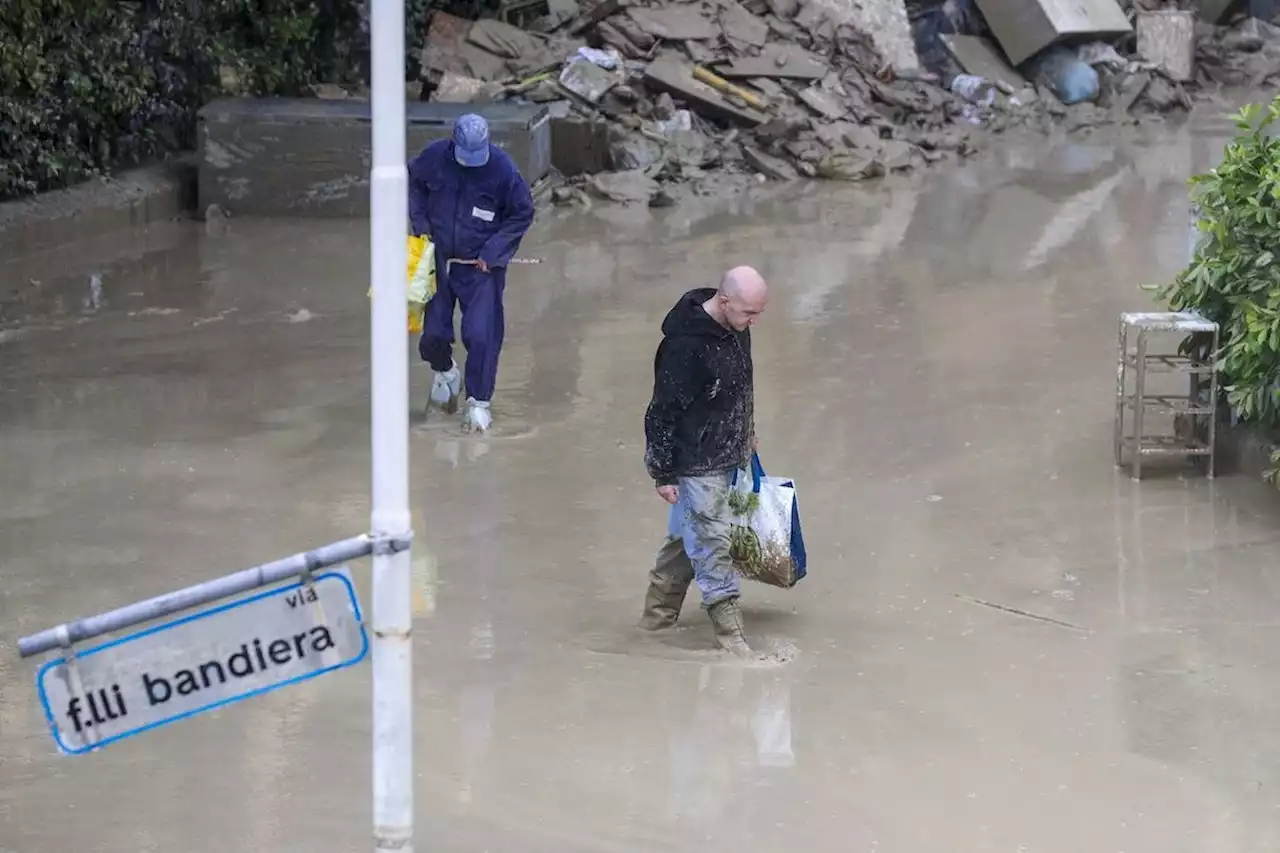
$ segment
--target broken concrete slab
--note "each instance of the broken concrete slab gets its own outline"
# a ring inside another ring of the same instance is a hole
[[[662,161],[664,153],[662,144],[641,134],[616,126],[610,128],[608,152],[609,169],[622,172],[647,168]]]
[[[647,54],[655,47],[656,39],[644,31],[627,16],[618,15],[609,20],[608,24],[633,44],[641,51]]]
[[[573,52],[575,46],[565,41],[534,33],[527,32],[515,26],[491,19],[482,19],[473,24],[467,34],[467,46],[478,49],[503,61],[505,74],[523,77],[558,66],[568,54]]]
[[[443,73],[448,72],[470,76],[470,69],[467,63],[459,54],[459,46],[465,43],[465,37],[471,26],[472,22],[444,12],[436,11],[431,16],[420,62],[424,78],[431,77],[438,79]],[[499,66],[503,65],[501,60],[494,56],[493,63]]]
[[[1110,107],[1114,114],[1118,117],[1126,115],[1141,96],[1145,93],[1152,79],[1151,72],[1142,72],[1125,78],[1111,100]]]
[[[664,132],[668,141],[664,148],[664,155],[668,162],[683,169],[700,169],[710,167],[722,161],[722,153],[712,141],[697,131],[675,129]]]
[[[791,140],[784,144],[783,148],[793,161],[800,163],[818,164],[829,153],[828,148],[819,141],[813,133],[807,133],[796,139]]]
[[[774,15],[770,15],[765,18],[770,27],[771,37],[775,37],[775,41],[779,39],[786,42],[798,42],[802,40],[802,36],[800,28],[790,21],[785,21]]]
[[[772,102],[783,100],[788,93],[786,89],[775,80],[762,77],[753,77],[745,81],[750,84],[752,88],[759,92]]]
[[[588,30],[600,22],[618,13],[624,9],[626,4],[623,0],[605,0],[597,3],[578,19],[570,28],[570,34],[578,35]]]
[[[682,43],[681,46],[689,60],[696,65],[706,65],[712,63],[717,58],[717,54],[706,42],[694,40],[689,40]]]
[[[813,0],[802,0],[793,18],[795,26],[812,34],[820,30],[824,22],[831,22],[826,6]]]
[[[636,170],[604,173],[593,176],[587,186],[589,190],[599,197],[619,203],[648,203],[650,199],[659,189],[657,182],[644,171]]]
[[[640,48],[615,25],[614,21],[624,20],[620,17],[616,17],[608,21],[601,22],[595,26],[594,32],[605,44],[613,48],[629,59],[642,59],[646,57],[646,52]]]
[[[682,61],[675,54],[665,54],[652,63],[645,72],[645,83],[654,90],[667,92],[677,98],[685,100],[697,112],[705,117],[715,118],[750,127],[758,126],[768,119],[766,115],[745,105],[735,105],[725,98],[714,88],[694,78],[694,66]]]
[[[764,78],[806,80],[820,80],[830,71],[830,67],[815,55],[801,47],[793,45],[769,45],[760,56],[739,58],[716,69],[717,73],[726,78],[735,79],[760,77]]]
[[[560,85],[574,94],[593,104],[597,103],[615,86],[622,82],[623,76],[620,72],[604,68],[589,59],[580,57],[567,63],[559,76]]]
[[[815,123],[813,130],[819,140],[829,149],[835,149],[842,148],[845,144],[845,139],[847,135],[855,130],[858,126],[848,121],[836,121],[830,124],[820,123]]]
[[[862,125],[855,125],[844,134],[844,143],[850,147],[866,151],[879,153],[882,149],[883,140],[878,128]]]
[[[772,180],[795,180],[799,175],[795,168],[785,160],[765,153],[751,146],[744,146],[743,151],[744,159],[752,170]]]
[[[1026,79],[1015,69],[1009,63],[996,45],[987,38],[963,35],[943,34],[940,39],[944,46],[966,73],[983,78],[990,81],[1006,92],[1018,91],[1027,85]]]
[[[548,67],[559,62],[546,39],[515,30],[521,36],[515,43],[501,38],[495,42],[489,38],[495,33],[492,24],[507,27],[495,21],[474,23],[443,12],[435,12],[432,17],[422,55],[421,62],[423,79],[437,85],[446,72],[489,82],[500,81],[529,69]],[[493,52],[490,48],[497,47],[505,54],[517,51],[516,44],[522,45],[517,50],[524,50],[528,45],[529,55],[514,59]],[[483,23],[475,43],[470,39],[471,31]]]
[[[692,5],[682,5],[653,8],[628,8],[627,15],[642,31],[654,37],[675,41],[703,40],[714,39],[720,35],[720,31],[701,11],[700,7]]]
[[[1132,30],[1126,15],[1115,0],[982,0],[975,0],[994,35],[1011,63],[1018,65],[1048,47],[1066,39],[1082,39],[1086,37],[1109,37],[1130,34]]]
[[[512,25],[491,19],[475,21],[467,34],[468,42],[504,59],[518,59],[537,50],[540,46],[534,35]]]
[[[800,0],[767,0],[767,5],[771,12],[783,21],[791,19],[796,13],[800,4]]]
[[[760,126],[755,131],[757,138],[767,141],[784,141],[795,137],[800,133],[810,127],[811,123],[807,115],[783,115],[772,119]]]
[[[753,48],[763,48],[766,44],[769,33],[769,25],[761,18],[747,10],[735,0],[724,0],[720,15],[719,22],[726,42],[740,52],[745,52]]]
[[[820,116],[834,120],[848,116],[848,111],[835,95],[815,85],[802,90],[798,94],[798,98]]]
[[[1180,85],[1161,76],[1155,76],[1151,80],[1143,96],[1145,101],[1158,111],[1163,112],[1179,107],[1190,109],[1191,105],[1190,98]]]
[[[910,144],[901,140],[889,139],[881,141],[880,161],[886,170],[893,171],[908,169],[914,166],[913,148]]]

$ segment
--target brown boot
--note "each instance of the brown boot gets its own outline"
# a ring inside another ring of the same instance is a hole
[[[668,540],[659,553],[654,567],[650,574],[650,584],[646,597],[644,611],[637,625],[643,630],[654,631],[675,627],[688,588],[693,578],[693,568],[685,552],[683,541],[677,538]]]
[[[753,653],[747,642],[744,633],[743,619],[737,598],[729,598],[716,603],[707,610],[713,625],[716,640],[721,649],[742,657],[751,657]]]

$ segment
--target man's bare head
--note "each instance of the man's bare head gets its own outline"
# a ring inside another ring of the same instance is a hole
[[[768,301],[768,285],[758,271],[748,266],[738,266],[724,274],[715,298],[717,319],[724,325],[741,332],[753,325],[766,308]]]

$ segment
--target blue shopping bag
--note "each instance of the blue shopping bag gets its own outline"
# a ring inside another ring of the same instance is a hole
[[[791,478],[771,477],[766,474],[757,454],[752,453],[749,473],[735,471],[731,478],[730,491],[755,495],[754,501],[730,501],[735,524],[739,529],[735,532],[735,567],[746,578],[789,589],[807,575],[807,555],[804,543],[795,483]],[[744,539],[743,534],[749,530],[754,539]],[[732,508],[735,504],[743,511],[736,513]]]

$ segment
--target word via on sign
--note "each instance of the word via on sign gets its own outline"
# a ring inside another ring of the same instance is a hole
[[[368,652],[368,641],[349,571],[343,568],[314,576],[312,583],[295,583],[172,621],[47,663],[37,673],[38,692],[56,745],[65,754],[81,754],[175,721],[362,662]]]

